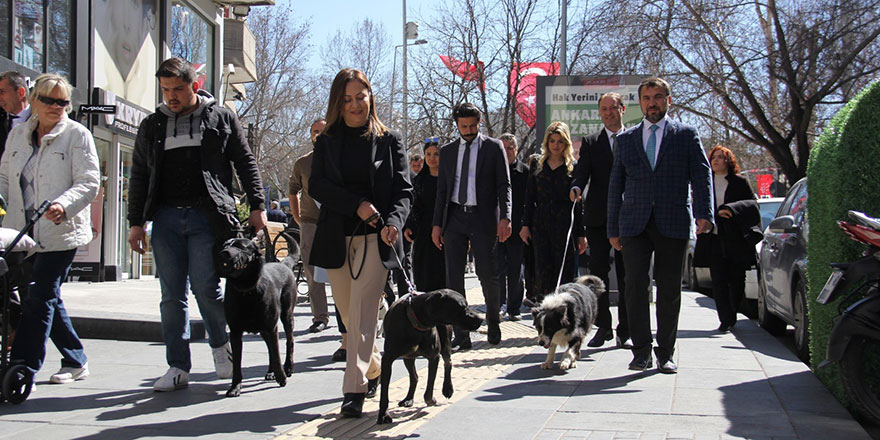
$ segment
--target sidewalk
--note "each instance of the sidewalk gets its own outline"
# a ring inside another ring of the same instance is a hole
[[[688,291],[683,296],[676,360],[680,367],[677,375],[627,371],[630,352],[611,348],[584,349],[577,368],[565,372],[539,369],[546,352],[535,344],[530,321],[502,323],[503,343],[495,347],[487,346],[484,335],[476,335],[474,350],[453,354],[455,394],[448,403],[437,390],[438,406],[426,408],[422,399],[426,362],[418,361],[420,382],[413,408],[396,408],[408,382],[402,361],[395,362],[389,412],[396,422],[388,426],[374,425],[378,398],[367,402],[365,419],[338,419],[343,364],[330,362],[330,355],[339,345],[335,327],[316,335],[304,332],[310,321],[308,304],[297,306],[295,373],[285,389],[262,380],[267,362],[265,346],[258,337],[247,337],[244,347],[244,390],[240,398],[224,398],[229,382],[214,377],[209,348],[204,341],[193,343],[193,367],[189,389],[168,393],[153,393],[151,382],[165,371],[164,349],[160,343],[85,340],[92,375],[89,379],[66,386],[49,385],[47,379],[58,367],[59,355],[50,344],[46,366],[38,375],[36,392],[21,405],[0,404],[0,438],[64,438],[99,439],[174,438],[296,439],[303,438],[406,438],[437,439],[462,437],[482,439],[703,439],[754,438],[862,440],[870,438],[801,362],[781,343],[742,317],[733,334],[718,335],[713,300]],[[130,281],[117,283],[64,285],[64,297],[72,315],[90,313],[111,318],[121,316],[158,317],[158,286],[156,281]],[[469,299],[474,303],[481,299],[477,281],[468,277]]]

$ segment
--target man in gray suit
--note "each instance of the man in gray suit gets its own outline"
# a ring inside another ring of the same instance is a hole
[[[435,245],[445,251],[447,287],[464,294],[464,274],[469,244],[473,252],[487,309],[488,343],[495,345],[501,341],[500,320],[500,297],[495,246],[496,240],[503,243],[511,234],[511,186],[505,150],[500,141],[480,134],[481,112],[474,104],[465,103],[456,107],[453,113],[461,138],[446,145],[441,149],[436,201],[433,221],[432,238]],[[471,348],[470,334],[465,330],[456,328],[456,335],[452,345],[461,349]]]
[[[608,194],[607,233],[612,246],[617,250],[623,249],[626,284],[625,298],[634,357],[628,369],[641,371],[652,367],[649,293],[650,281],[649,271],[652,253],[654,257],[654,271],[657,287],[657,346],[654,350],[660,373],[676,373],[677,367],[673,359],[680,307],[682,265],[689,235],[692,216],[689,198],[689,187],[693,193],[693,215],[696,219],[699,234],[712,230],[713,208],[711,190],[711,169],[695,128],[667,118],[667,110],[672,101],[669,83],[654,76],[643,81],[638,90],[640,107],[645,118],[643,122],[617,136]]]

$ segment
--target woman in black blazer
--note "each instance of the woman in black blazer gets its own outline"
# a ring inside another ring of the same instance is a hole
[[[346,417],[361,417],[364,398],[374,396],[379,382],[381,361],[379,351],[375,344],[378,306],[389,269],[399,269],[399,258],[404,255],[400,233],[410,209],[412,194],[406,153],[399,135],[391,131],[378,120],[371,86],[364,74],[356,69],[342,69],[332,83],[326,119],[328,124],[316,140],[309,183],[310,194],[321,206],[309,264],[327,269],[333,297],[348,333],[343,391],[342,415]]]
[[[755,264],[755,245],[760,239],[760,214],[755,195],[748,181],[738,174],[740,169],[737,159],[730,149],[719,145],[714,147],[708,155],[713,172],[713,182],[715,205],[715,226],[711,233],[699,234],[697,247],[704,251],[699,252],[695,251],[695,259],[699,258],[709,265],[712,282],[713,294],[720,323],[719,332],[726,333],[735,326],[737,318],[737,311],[744,296],[746,270]]]

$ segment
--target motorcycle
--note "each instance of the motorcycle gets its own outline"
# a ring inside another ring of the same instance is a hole
[[[817,298],[817,303],[825,305],[845,294],[844,298],[838,305],[839,317],[833,327],[828,344],[826,358],[817,368],[823,368],[835,362],[839,364],[842,382],[857,413],[880,424],[880,219],[870,217],[861,212],[850,210],[847,214],[852,221],[837,221],[839,227],[854,240],[869,245],[863,257],[853,262],[845,263],[830,263],[833,271]]]

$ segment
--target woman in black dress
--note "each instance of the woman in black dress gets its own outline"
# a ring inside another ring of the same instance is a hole
[[[414,280],[417,290],[421,292],[428,292],[446,287],[445,278],[445,261],[443,252],[434,245],[432,239],[432,221],[437,189],[437,178],[439,171],[440,146],[438,138],[429,138],[424,148],[425,160],[425,165],[413,180],[414,194],[414,201],[412,210],[404,231],[404,235],[408,241],[413,242],[413,268]]]
[[[523,225],[519,235],[525,243],[531,242],[534,253],[534,276],[536,299],[539,303],[545,296],[555,290],[560,270],[562,270],[562,283],[573,281],[577,274],[576,265],[576,253],[584,253],[587,244],[582,219],[582,205],[579,200],[575,206],[573,224],[571,219],[572,203],[568,196],[572,183],[572,172],[575,166],[568,126],[562,122],[553,122],[547,128],[542,146],[542,156],[530,166],[526,189]]]

